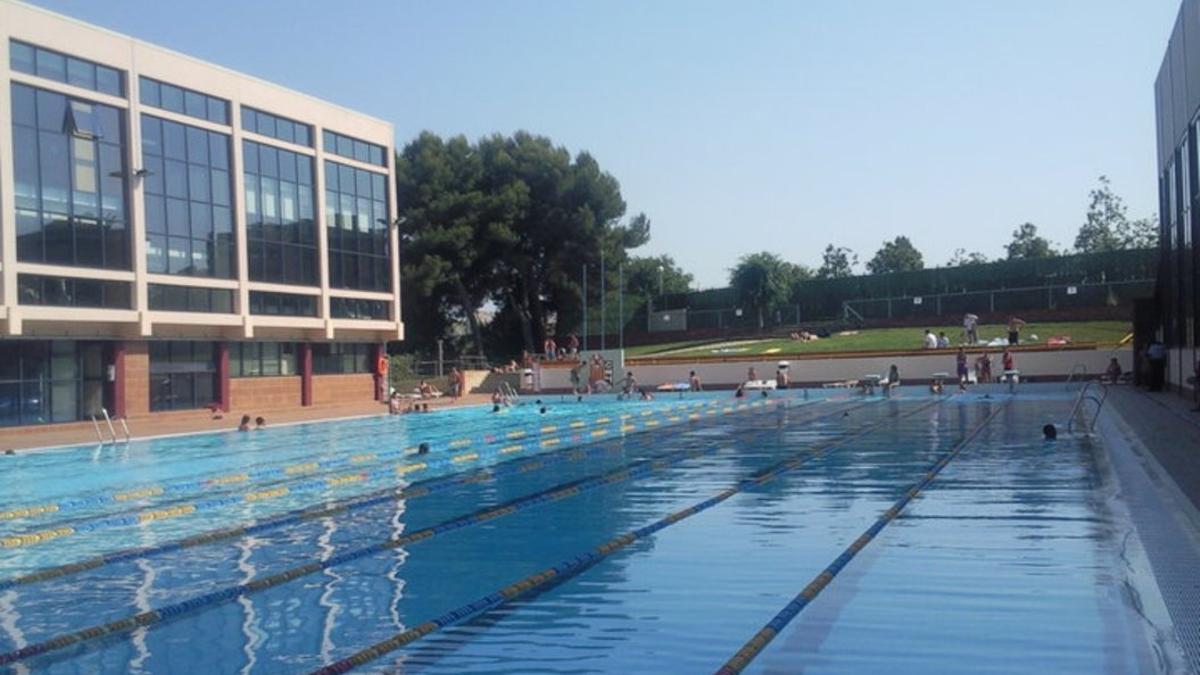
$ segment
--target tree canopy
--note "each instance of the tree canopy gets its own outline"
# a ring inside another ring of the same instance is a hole
[[[1056,255],[1048,240],[1038,235],[1036,225],[1027,222],[1020,225],[1012,234],[1012,240],[1006,245],[1007,259],[1012,260],[1050,257]]]
[[[499,325],[516,331],[500,341],[510,350],[514,342],[531,350],[545,337],[552,320],[564,331],[576,329],[582,312],[580,273],[582,265],[597,265],[603,254],[612,270],[627,259],[627,250],[643,245],[649,238],[650,222],[643,213],[623,222],[626,208],[617,179],[602,170],[590,153],[572,154],[543,137],[520,131],[511,136],[493,135],[472,143],[459,136],[446,141],[427,131],[403,149],[397,161],[397,182],[404,250],[402,272],[410,297],[434,312],[421,336],[444,333],[450,320],[460,316],[471,325],[475,343],[483,344],[473,313],[486,301],[493,302],[505,318]],[[426,321],[425,316],[410,314],[409,320]]]
[[[676,264],[672,257],[666,254],[652,257],[631,257],[624,267],[625,292],[636,295],[651,296],[685,293],[692,289],[693,275],[686,272]]]
[[[875,255],[867,264],[867,269],[873,274],[881,274],[908,271],[919,270],[924,268],[923,258],[921,253],[915,248],[907,236],[897,236],[894,240],[885,242]]]
[[[854,275],[853,267],[858,264],[858,256],[847,247],[836,247],[832,244],[828,244],[823,252],[821,265],[816,272],[817,277],[823,279],[842,278]]]
[[[776,254],[765,251],[742,256],[735,267],[730,270],[730,284],[739,303],[754,309],[757,315],[758,328],[762,329],[765,324],[765,316],[770,312],[783,306],[791,296],[795,284],[811,276],[811,272],[806,268],[786,261]]]
[[[987,256],[979,252],[968,252],[962,248],[956,248],[951,258],[947,263],[947,267],[958,267],[970,265],[984,264],[989,262]]]

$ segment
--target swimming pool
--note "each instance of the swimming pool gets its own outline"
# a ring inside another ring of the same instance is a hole
[[[1131,528],[1117,507],[1102,447],[1091,439],[1065,437],[1049,446],[1039,438],[1042,422],[1066,420],[1073,396],[1059,387],[1030,387],[1011,397],[1002,391],[938,398],[913,390],[888,399],[796,392],[735,401],[726,392],[645,402],[549,400],[545,415],[529,404],[495,416],[482,408],[282,427],[252,433],[185,436],[102,449],[64,449],[5,458],[6,490],[0,508],[0,664],[44,672],[394,672],[713,672],[718,670],[834,672],[921,671],[1145,672],[1160,669],[1163,626],[1141,617],[1128,589],[1155,592],[1124,556]],[[422,441],[432,446],[427,456],[411,454]]]

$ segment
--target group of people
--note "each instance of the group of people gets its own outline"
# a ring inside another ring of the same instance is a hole
[[[975,382],[979,384],[992,383],[995,379],[992,372],[992,361],[988,352],[984,351],[974,359]],[[964,347],[960,347],[957,352],[955,373],[961,390],[965,390],[970,381],[970,373],[969,358]],[[1001,358],[1002,372],[1015,371],[1015,359],[1010,349],[1004,349]]]
[[[402,397],[399,392],[393,391],[388,400],[388,410],[390,415],[397,415],[424,412],[429,412],[429,403],[419,403],[417,398],[409,397]],[[426,385],[423,380],[422,385]]]
[[[547,336],[543,344],[543,357],[547,360],[564,360],[577,356],[580,351],[580,341],[577,335],[573,333],[568,335],[564,344],[559,346],[553,336]]]
[[[252,419],[250,415],[243,415],[237,428],[237,432],[248,432],[252,430],[258,431],[266,428],[266,423],[264,417],[258,415],[253,421],[253,427],[252,424]]]
[[[963,319],[962,344],[969,346],[979,344],[978,326],[980,317],[971,313],[966,313]],[[953,345],[944,330],[935,335],[931,329],[925,329],[923,341],[923,349],[930,349],[949,348]],[[1007,344],[1014,347],[1020,343],[1020,332],[1028,323],[1015,316],[1010,316],[1006,324],[1007,336]]]

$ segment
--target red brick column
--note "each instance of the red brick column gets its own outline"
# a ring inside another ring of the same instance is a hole
[[[112,410],[112,417],[117,418],[123,418],[127,415],[126,392],[126,366],[125,361],[126,343],[122,341],[116,341],[111,344],[109,365],[112,369],[113,377],[111,381],[107,382],[108,392]]]
[[[299,359],[298,368],[301,378],[301,405],[307,407],[313,405],[313,372],[312,349],[311,343],[301,343],[299,346],[298,361]]]
[[[387,401],[387,374],[383,375],[379,374],[376,364],[380,358],[387,358],[386,346],[382,343],[375,343],[372,352],[372,357],[370,362],[374,376],[375,401]]]
[[[231,409],[230,376],[230,363],[229,344],[223,341],[216,344],[217,389],[217,402],[221,411],[228,413]]]

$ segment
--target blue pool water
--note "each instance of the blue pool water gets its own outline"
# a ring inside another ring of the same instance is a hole
[[[650,403],[552,400],[545,416],[528,404],[499,415],[477,408],[395,418],[382,417],[132,443],[128,448],[62,449],[3,458],[6,489],[0,501],[0,664],[27,672],[268,673],[312,671],[354,657],[355,672],[714,672],[941,460],[954,453],[934,480],[748,663],[747,672],[1155,672],[1162,662],[1153,632],[1129,599],[1131,585],[1144,589],[1122,554],[1130,531],[1114,504],[1103,449],[1095,440],[1066,437],[1049,446],[1039,438],[1043,422],[1065,422],[1073,397],[1060,388],[1030,388],[1010,398],[1003,390],[937,399],[914,389],[890,399],[795,393],[735,402],[727,393],[662,398]],[[559,578],[499,602],[498,590],[559,565]],[[395,649],[363,650],[441,617],[444,624]],[[681,514],[597,558],[589,551],[674,513]],[[429,455],[411,454],[421,441],[431,444]],[[452,621],[446,613],[475,604]]]

